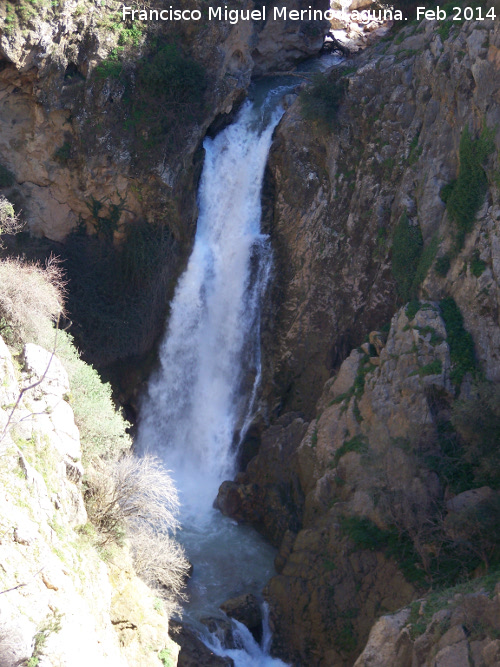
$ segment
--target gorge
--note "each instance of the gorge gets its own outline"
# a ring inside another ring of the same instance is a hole
[[[137,452],[157,452],[179,485],[186,550],[194,550],[190,593],[198,618],[186,614],[185,625],[204,633],[198,619],[217,616],[205,600],[209,589],[216,607],[228,598],[264,593],[270,630],[263,650],[238,627],[252,661],[215,643],[194,658],[184,637],[177,664],[284,664],[315,666],[497,665],[500,660],[499,509],[500,415],[499,257],[500,40],[497,2],[485,2],[482,20],[407,20],[351,57],[314,76],[294,68],[283,93],[283,117],[269,109],[266,129],[260,129],[248,100],[251,80],[293,69],[300,60],[317,55],[329,25],[322,21],[180,22],[175,27],[115,22],[118,3],[68,2],[33,13],[25,2],[1,5],[0,191],[24,217],[28,231],[5,239],[6,255],[40,260],[53,253],[61,258],[67,279],[67,322],[86,360],[97,365],[134,423]],[[131,603],[106,626],[107,648],[115,623],[129,664],[168,664],[159,626],[147,658],[133,658],[130,647],[143,630]],[[61,482],[61,498],[90,488],[84,480]],[[327,3],[288,2],[288,11],[327,10]],[[29,547],[5,536],[10,554]],[[241,11],[262,10],[263,2],[245,2]],[[2,411],[15,395],[9,380]],[[192,11],[203,4],[194,0],[181,6]],[[243,565],[246,556],[258,573]]]

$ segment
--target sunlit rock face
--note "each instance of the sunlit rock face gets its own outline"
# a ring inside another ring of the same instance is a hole
[[[325,33],[330,29],[329,23],[320,19],[320,14],[314,14],[315,10],[326,11],[329,7],[325,0],[315,0],[311,2],[303,0],[294,0],[286,3],[287,18],[291,11],[303,12],[303,20],[283,20],[279,17],[274,21],[275,12],[283,8],[284,4],[279,2],[265,3],[255,3],[266,5],[267,20],[263,28],[257,24],[258,35],[256,44],[251,53],[254,64],[254,75],[260,75],[273,70],[280,71],[289,69],[300,60],[317,55],[322,46]],[[309,20],[309,16],[313,16],[313,20]]]
[[[57,357],[37,345],[26,344],[22,360],[14,362],[10,352],[0,336],[0,523],[2,531],[2,571],[0,577],[0,655],[1,667],[11,667],[31,661],[79,667],[91,664],[101,667],[112,664],[116,667],[162,665],[157,652],[167,649],[174,660],[178,649],[168,638],[168,619],[151,590],[135,574],[128,549],[117,551],[115,564],[107,566],[84,530],[89,528],[83,494],[80,437],[68,399],[71,389],[66,371]]]
[[[361,344],[366,334],[388,322],[397,305],[398,293],[391,267],[392,233],[405,211],[411,224],[419,224],[425,247],[439,237],[434,256],[444,255],[453,247],[456,229],[446,214],[446,207],[440,196],[441,188],[458,176],[460,137],[466,124],[476,136],[484,123],[493,128],[500,119],[497,99],[500,87],[498,20],[465,24],[445,39],[431,22],[399,32],[398,43],[383,42],[346,63],[348,88],[332,130],[303,119],[299,100],[288,110],[278,128],[270,156],[267,189],[271,194],[269,224],[275,252],[276,270],[265,347],[263,390],[273,415],[290,408],[311,416],[323,384],[355,345]],[[473,228],[445,278],[430,270],[424,280],[422,293],[436,299],[450,292],[462,310],[489,378],[499,379],[496,269],[498,239],[497,204],[492,186]],[[486,264],[480,277],[464,269],[475,252]]]

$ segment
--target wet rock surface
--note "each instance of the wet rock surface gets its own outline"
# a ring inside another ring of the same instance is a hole
[[[258,643],[260,643],[262,636],[262,615],[259,602],[255,596],[251,594],[247,594],[238,597],[230,599],[223,603],[219,608],[230,618],[237,620],[248,628]]]
[[[195,631],[186,626],[173,622],[171,625],[170,633],[172,638],[180,647],[177,665],[180,667],[222,667],[226,666],[230,667],[234,665],[233,659],[226,657],[220,657],[216,655],[205,646],[198,637]]]

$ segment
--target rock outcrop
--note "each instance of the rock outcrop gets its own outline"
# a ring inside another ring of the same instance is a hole
[[[467,22],[460,26],[426,21],[399,31],[397,39],[378,43],[339,68],[338,75],[348,86],[334,129],[303,119],[299,100],[288,110],[278,129],[271,153],[268,188],[275,196],[269,223],[276,256],[276,276],[269,324],[265,338],[264,393],[274,416],[286,410],[301,410],[310,419],[324,382],[368,332],[388,323],[400,296],[391,266],[392,238],[402,216],[420,228],[427,258],[421,294],[439,300],[445,293],[453,296],[464,314],[467,329],[472,333],[479,357],[490,379],[498,378],[498,336],[496,283],[497,211],[497,151],[491,150],[485,165],[490,190],[461,251],[454,254],[445,277],[430,268],[435,257],[445,256],[454,247],[456,232],[440,196],[440,189],[458,176],[460,139],[466,126],[477,137],[484,126],[491,128],[494,145],[499,148],[497,99],[500,87],[498,21]]]
[[[0,337],[0,474],[2,486],[0,497],[1,544],[0,599],[0,663],[5,667],[25,664],[81,666],[86,665],[147,666],[163,664],[159,656],[162,651],[175,659],[177,648],[168,637],[168,619],[149,588],[136,576],[126,550],[120,551],[108,564],[100,557],[91,540],[92,528],[88,523],[82,493],[81,479],[82,473],[80,441],[70,405],[67,401],[70,389],[67,374],[58,358],[35,345],[26,345],[23,368],[20,374],[15,370],[9,350]],[[15,410],[15,406],[22,388],[25,389]]]
[[[471,665],[488,667],[497,665],[500,659],[499,625],[500,587],[483,587],[469,584],[434,595],[432,599],[416,601],[412,606],[391,616],[382,616],[373,627],[366,647],[355,663],[355,667],[384,667],[389,664],[398,667],[409,665]]]

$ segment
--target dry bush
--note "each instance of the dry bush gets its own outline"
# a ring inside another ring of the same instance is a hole
[[[166,533],[157,531],[145,522],[136,522],[133,527],[130,536],[131,550],[136,572],[142,578],[153,588],[161,587],[169,616],[177,609],[176,600],[183,597],[182,593],[189,571],[190,566],[183,548]]]
[[[177,530],[178,495],[170,477],[158,458],[148,455],[140,459],[130,453],[115,461],[96,460],[88,472],[87,479],[86,505],[89,518],[98,531],[97,541],[100,547],[115,543],[120,544],[124,538],[129,538],[135,571],[152,587],[161,589],[169,614],[178,609],[176,601],[180,596],[190,567],[182,548],[167,532]]]
[[[117,541],[129,532],[134,523],[145,521],[161,530],[175,530],[178,526],[176,515],[179,503],[176,489],[167,471],[164,470],[158,458],[148,455],[142,458],[128,454],[116,461],[107,461],[97,460],[88,472],[87,481],[86,504],[90,519],[99,532],[101,545]]]
[[[28,342],[33,342],[49,348],[53,345],[53,329],[52,324],[64,310],[64,283],[62,271],[55,258],[49,258],[44,269],[38,264],[27,264],[18,259],[5,259],[0,262],[0,332],[10,344],[18,346]]]

